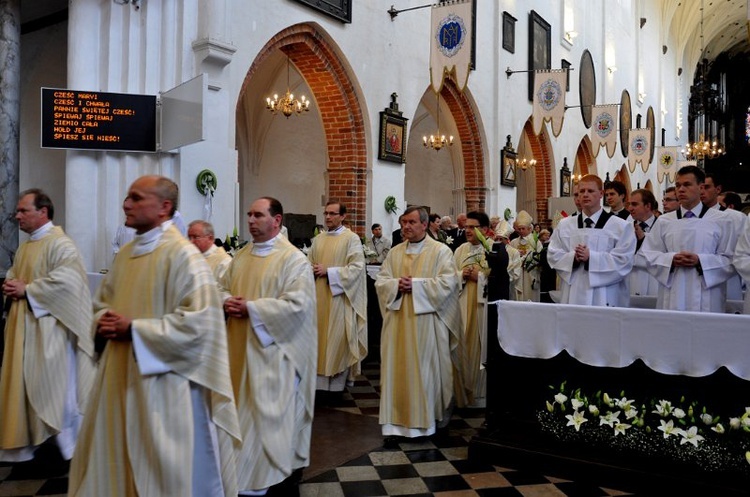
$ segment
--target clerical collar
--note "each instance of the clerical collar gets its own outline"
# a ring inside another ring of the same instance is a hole
[[[281,233],[278,233],[275,237],[263,242],[253,242],[251,249],[251,254],[259,256],[265,256],[269,254],[273,249],[276,241],[282,237]]]
[[[593,215],[589,216],[582,212],[581,214],[583,217],[585,223],[585,219],[591,219],[592,221],[594,226],[598,223],[599,219],[600,218],[603,211],[600,207]]]
[[[424,246],[424,243],[427,237],[426,234],[423,239],[417,242],[413,242],[407,241],[406,254],[416,254],[420,253]]]
[[[339,227],[332,230],[325,232],[329,235],[338,235],[342,233],[345,228],[345,226],[344,225],[340,225]]]
[[[173,222],[170,218],[159,225],[144,233],[135,235],[133,241],[133,257],[138,257],[153,252],[159,243],[165,231],[173,225]]]
[[[46,235],[53,226],[52,220],[48,222],[35,230],[30,234],[30,241],[36,241],[40,239]]]

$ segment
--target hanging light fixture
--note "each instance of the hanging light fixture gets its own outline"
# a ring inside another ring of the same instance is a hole
[[[726,151],[717,138],[707,138],[704,132],[706,128],[705,123],[709,109],[717,105],[720,98],[718,90],[714,89],[707,80],[707,62],[703,57],[705,49],[704,34],[704,2],[701,0],[700,36],[701,44],[700,80],[692,87],[690,102],[704,119],[703,129],[698,134],[699,138],[693,143],[688,142],[681,152],[686,159],[700,162],[723,155]]]
[[[537,162],[535,158],[528,159],[525,157],[521,159],[516,159],[516,165],[518,169],[519,167],[522,171],[526,171],[528,169],[533,168],[536,166]]]
[[[287,88],[286,93],[283,97],[279,98],[278,94],[274,94],[273,98],[269,97],[266,98],[266,107],[274,114],[281,112],[284,116],[288,118],[293,114],[300,114],[309,111],[310,101],[303,95],[296,99],[290,90],[290,60],[287,55]]]
[[[452,146],[454,138],[452,135],[448,137],[440,132],[440,121],[439,123],[440,112],[439,93],[437,93],[437,129],[436,133],[429,136],[423,136],[423,143],[424,147],[434,149],[436,152],[441,150],[445,145]]]

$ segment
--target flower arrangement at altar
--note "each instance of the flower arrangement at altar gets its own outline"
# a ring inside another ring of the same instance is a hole
[[[474,265],[478,266],[485,274],[489,272],[489,267],[483,253],[479,252],[480,253],[475,253],[468,256],[461,262],[461,269]],[[491,252],[492,246],[492,241],[485,237],[479,228],[474,227],[474,234],[480,242],[484,253],[488,253]],[[448,243],[452,243],[452,241]]]
[[[373,258],[377,258],[378,254],[372,249],[367,245],[366,240],[365,238],[360,237],[360,240],[362,244],[364,257],[366,261],[371,259]]]
[[[690,402],[683,397],[676,401],[664,399],[652,399],[641,401],[627,398],[623,390],[618,398],[601,391],[589,396],[579,389],[568,389],[564,381],[558,389],[550,388],[557,391],[537,415],[543,431],[564,442],[580,442],[590,445],[604,447],[627,455],[652,456],[689,464],[706,471],[730,471],[750,475],[750,407],[745,407],[744,412],[731,413],[726,418],[713,412],[706,406],[700,406],[697,401]]]

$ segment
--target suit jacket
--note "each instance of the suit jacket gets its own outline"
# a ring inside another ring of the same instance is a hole
[[[458,247],[467,242],[465,233],[465,229],[458,230],[460,229],[455,228],[447,231],[447,235],[453,238],[453,242],[450,246],[451,250],[455,252]]]
[[[391,236],[392,243],[392,247],[402,242],[403,240],[401,233],[401,229],[399,228],[392,232],[392,238]]]

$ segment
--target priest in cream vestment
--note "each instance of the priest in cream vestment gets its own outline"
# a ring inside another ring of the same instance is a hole
[[[337,392],[343,391],[347,378],[356,376],[360,371],[360,361],[367,356],[367,302],[365,260],[362,243],[358,236],[342,224],[346,214],[346,206],[337,202],[329,202],[325,207],[325,220],[327,231],[315,237],[308,255],[314,273],[317,304],[318,344],[317,379],[316,389]]]
[[[455,386],[456,401],[459,405],[466,400],[467,392],[463,389],[459,358],[462,323],[459,304],[460,280],[450,247],[426,236],[428,218],[425,209],[413,207],[406,210],[402,218],[402,230],[407,241],[392,248],[378,273],[375,285],[383,318],[381,341],[381,393],[379,418],[384,436],[415,437],[433,435],[441,422],[447,423]]]
[[[284,210],[278,200],[265,197],[254,201],[248,213],[248,222],[253,241],[240,250],[220,282],[225,311],[229,317],[227,324],[232,382],[237,402],[243,442],[238,457],[238,474],[240,495],[264,495],[269,488],[275,486],[275,495],[290,495],[292,490],[284,491],[285,485],[295,486],[301,474],[301,468],[309,466],[311,431],[314,407],[317,345],[316,304],[312,270],[303,253],[279,233]]]
[[[217,246],[214,242],[215,231],[212,224],[206,221],[200,220],[196,220],[189,223],[187,237],[199,250],[203,255],[211,270],[216,280],[219,281],[221,277],[228,267],[232,260],[231,256],[227,253],[223,247]]]
[[[237,416],[230,380],[225,325],[217,286],[202,255],[174,226],[170,219],[177,202],[177,185],[162,176],[144,176],[133,182],[123,205],[127,224],[137,230],[134,241],[122,247],[97,293],[94,304],[96,334],[106,342],[99,364],[99,370],[70,470],[68,495],[98,497],[136,496],[141,497],[184,496],[199,497],[237,495],[235,457],[240,438]]]
[[[31,237],[19,247],[2,289],[5,297],[12,300],[7,317],[5,332],[5,345],[0,380],[0,461],[16,462],[32,460],[36,447],[53,436],[64,460],[72,457],[85,404],[94,376],[94,343],[90,331],[92,317],[90,293],[81,257],[72,240],[58,227],[53,225],[54,208],[48,196],[35,188],[22,193],[16,211],[20,229]]]

